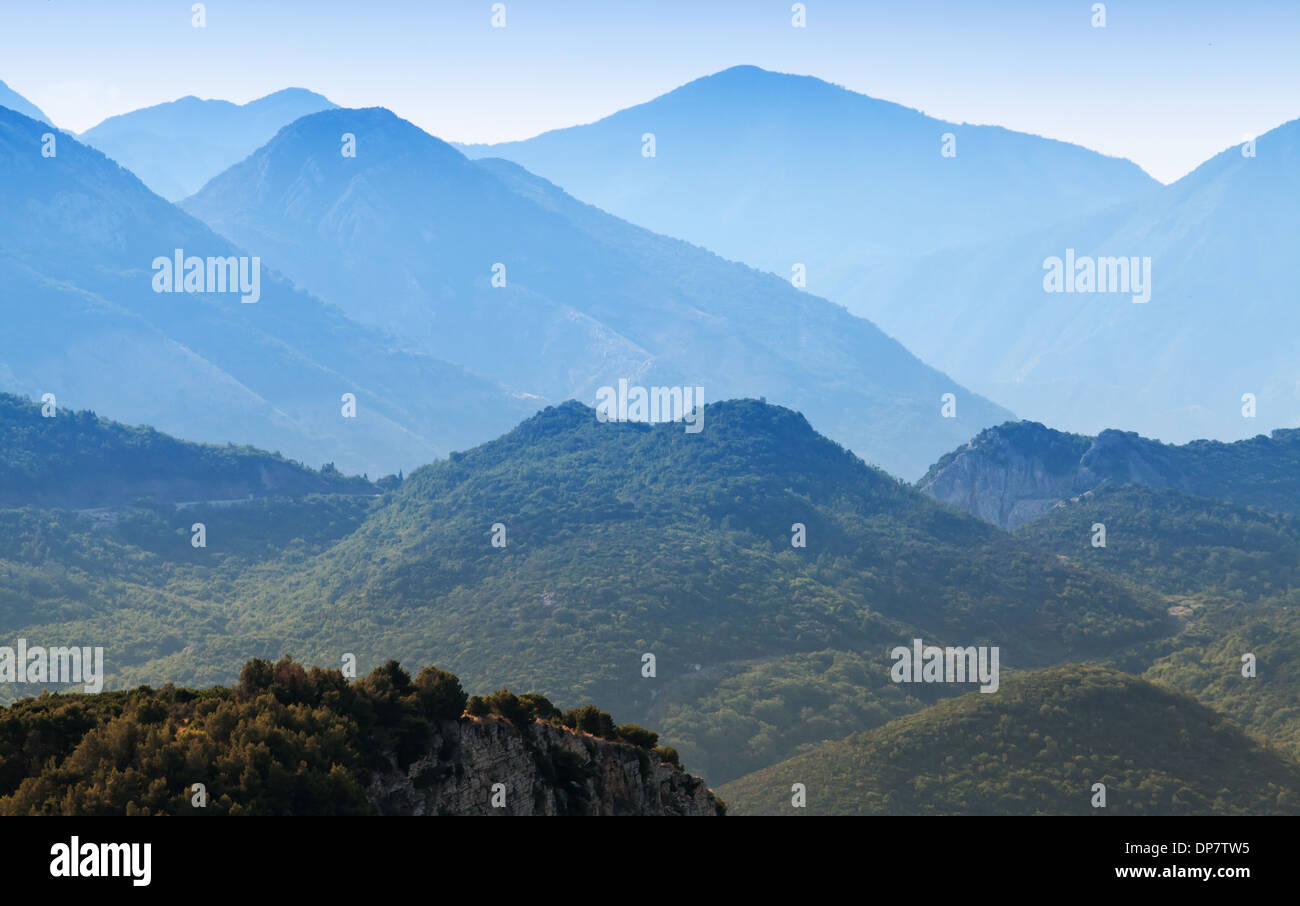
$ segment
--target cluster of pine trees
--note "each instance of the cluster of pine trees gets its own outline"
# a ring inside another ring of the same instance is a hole
[[[307,669],[286,656],[275,663],[256,658],[246,663],[236,686],[191,690],[168,686],[97,694],[44,695],[26,699],[0,712],[0,814],[88,815],[211,814],[251,815],[372,814],[375,810],[365,795],[372,773],[396,764],[403,769],[428,752],[438,722],[464,719],[470,700],[456,675],[428,666],[413,677],[394,660],[351,682],[339,670]],[[655,746],[657,735],[630,724],[616,728],[608,714],[592,706],[561,712],[543,697],[500,691],[489,697],[475,697],[470,715],[497,715],[521,724],[540,718],[646,748]],[[676,762],[676,752],[656,749],[662,760]]]

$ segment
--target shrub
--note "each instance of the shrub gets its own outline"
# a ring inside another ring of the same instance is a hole
[[[536,693],[527,693],[519,697],[524,704],[531,709],[534,719],[548,721],[562,716],[562,712],[545,697]]]
[[[517,696],[508,690],[503,688],[484,699],[490,712],[496,714],[518,726],[523,726],[532,722],[533,718],[532,708],[526,704]]]
[[[618,727],[616,731],[616,738],[622,741],[644,749],[654,749],[658,741],[658,734],[634,724],[627,724]]]
[[[615,738],[616,728],[611,716],[606,712],[601,711],[594,705],[589,704],[577,709],[571,709],[564,714],[562,721],[565,726],[599,737],[610,739]]]
[[[430,666],[421,670],[414,683],[423,713],[431,719],[443,720],[459,718],[466,708],[468,697],[456,676],[449,672]]]
[[[660,762],[670,764],[680,770],[682,769],[679,754],[675,748],[667,746],[653,748],[653,753],[659,758]]]

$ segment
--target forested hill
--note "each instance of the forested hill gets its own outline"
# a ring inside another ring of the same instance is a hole
[[[1031,672],[1006,680],[996,694],[971,693],[765,769],[719,789],[735,814],[1061,814],[1083,815],[1300,814],[1300,766],[1281,753],[1247,736],[1237,725],[1188,696],[1140,679],[1096,666],[1079,665]],[[792,784],[803,783],[807,790],[807,809],[791,808]],[[1095,783],[1106,785],[1106,807],[1094,807]]]
[[[373,658],[382,645],[408,659],[442,662],[479,686],[522,685],[561,697],[595,698],[639,716],[689,678],[750,659],[834,649],[869,653],[886,672],[889,645],[918,636],[1003,645],[1005,663],[1033,666],[1100,653],[1164,632],[1167,617],[1155,596],[1088,573],[1034,550],[977,519],[941,506],[823,437],[798,413],[752,399],[707,405],[701,433],[687,433],[681,424],[600,423],[593,410],[574,402],[546,409],[498,440],[415,471],[350,535],[283,584],[259,585],[240,595],[242,605],[277,613],[284,640],[306,656],[325,658],[332,634]],[[643,674],[646,654],[654,655],[655,674]]]
[[[319,496],[197,511],[142,507],[106,532],[46,511],[10,512],[0,548],[0,629],[37,645],[82,639],[106,647],[106,686],[229,683],[247,658],[292,656],[329,665],[350,651],[364,671],[388,660],[442,664],[477,688],[530,688],[559,700],[599,701],[633,721],[668,720],[685,756],[714,778],[731,777],[923,704],[887,688],[890,648],[919,637],[936,644],[999,645],[1005,669],[1102,656],[1169,633],[1172,622],[1160,597],[1080,568],[928,498],[817,433],[800,413],[756,400],[732,400],[705,406],[701,432],[689,434],[682,423],[601,423],[592,409],[574,402],[546,409],[496,440],[423,467],[375,499]],[[818,668],[839,651],[853,661],[852,707],[813,725],[770,718],[801,700],[843,701],[844,676]],[[736,683],[769,683],[748,669],[767,662],[789,689],[735,702]],[[205,523],[207,547],[191,545],[192,522]],[[726,677],[729,691],[714,696],[712,684]]]
[[[374,494],[377,489],[365,478],[344,476],[329,466],[319,472],[284,457],[245,446],[202,444],[183,441],[147,427],[131,427],[97,416],[94,412],[48,407],[19,396],[0,393],[0,506],[87,508],[120,505],[146,498],[159,502],[185,502],[273,496],[292,497],[315,493]]]
[[[1110,573],[1172,596],[1217,595],[1239,602],[1282,596],[1300,587],[1300,518],[1200,497],[1169,489],[1128,486],[1106,486],[1070,500],[1016,530],[1016,535],[1027,543],[1069,559],[1093,571]],[[1096,524],[1106,526],[1105,547],[1093,545]]]

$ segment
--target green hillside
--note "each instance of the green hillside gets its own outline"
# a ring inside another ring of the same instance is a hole
[[[182,441],[147,427],[131,427],[96,416],[95,412],[55,409],[52,417],[42,417],[42,403],[0,392],[0,507],[20,507],[28,504],[45,507],[88,508],[121,505],[142,498],[180,502],[323,493],[374,494],[376,488],[365,478],[344,476],[331,468],[318,472],[283,457],[245,446],[201,444]]]
[[[967,691],[969,687],[944,684],[895,684],[889,681],[888,663],[879,652],[829,650],[776,656],[731,664],[689,675],[668,686],[644,720],[659,729],[690,765],[717,785],[854,733],[870,729],[919,710],[947,696]]]
[[[1162,593],[1182,626],[1177,634],[1144,643],[1119,658],[1127,669],[1145,670],[1144,676],[1188,693],[1235,720],[1256,735],[1300,755],[1300,525],[1295,518],[1165,490],[1129,486],[1098,489],[1018,529],[1017,537],[1079,565],[1150,587]],[[1091,526],[1100,521],[1108,527],[1106,548],[1091,547]],[[1243,654],[1256,656],[1257,676],[1241,676]]]
[[[1243,733],[1235,724],[1186,695],[1102,667],[1077,665],[1030,672],[1006,679],[997,694],[970,693],[747,776],[718,789],[733,814],[901,815],[906,814],[1058,814],[1087,815],[1300,814],[1300,765]],[[807,809],[791,807],[791,787],[797,782],[807,786]],[[1093,783],[1106,785],[1106,808],[1091,805]]]
[[[1104,487],[1055,508],[1046,515],[1019,528],[1015,535],[1033,546],[1066,557],[1081,566],[1122,577],[1169,595],[1217,595],[1246,601],[1276,596],[1300,587],[1300,522],[1295,518],[1171,490],[1130,486]],[[1093,524],[1106,525],[1106,547],[1092,547]]]
[[[301,565],[358,527],[374,499],[347,495],[311,495],[301,498],[264,498],[233,506],[201,505],[177,509],[169,505],[139,505],[110,510],[103,522],[62,510],[0,509],[0,634],[7,646],[24,637],[31,645],[84,645],[104,647],[109,689],[144,682],[169,682],[167,668],[147,665],[186,663],[191,674],[195,663],[222,664],[221,676],[227,676],[249,653],[279,656],[279,643],[240,632],[242,612],[234,599],[234,582],[251,570],[285,571]],[[40,692],[38,685],[0,683],[0,703]],[[209,527],[206,549],[192,547],[190,528],[196,521]]]
[[[709,405],[701,434],[687,434],[680,424],[599,423],[591,409],[574,403],[546,410],[496,441],[420,469],[376,501],[320,497],[196,511],[140,508],[101,529],[71,517],[34,510],[8,518],[28,520],[13,536],[29,540],[0,556],[0,599],[9,601],[0,632],[38,644],[102,644],[112,687],[134,683],[228,684],[246,658],[288,655],[325,665],[353,653],[364,670],[395,657],[405,662],[442,663],[477,688],[525,687],[561,700],[599,700],[637,721],[661,714],[693,761],[728,777],[924,705],[930,692],[902,696],[882,683],[892,645],[918,637],[933,643],[998,644],[1006,669],[1109,654],[1165,634],[1173,625],[1157,597],[1062,563],[977,520],[942,507],[817,434],[800,414],[756,400]],[[826,670],[814,652],[849,652],[841,669]],[[190,547],[191,522],[206,522],[208,548]],[[790,546],[795,522],[807,527],[807,548]],[[825,719],[800,723],[781,715],[819,710]],[[505,526],[506,547],[492,546],[494,523]],[[645,654],[655,655],[655,676],[642,676]],[[747,672],[762,660],[783,675]]]
[[[1300,759],[1300,589],[1283,598],[1252,605],[1215,601],[1197,606],[1181,632],[1172,638],[1144,648],[1151,661],[1143,676],[1187,693],[1244,726],[1250,733],[1283,749]],[[1256,676],[1243,676],[1243,656],[1254,654]]]
[[[332,635],[374,658],[382,644],[406,658],[443,662],[476,685],[525,684],[559,697],[592,697],[636,714],[651,706],[651,693],[697,671],[750,659],[832,649],[861,651],[887,669],[886,651],[896,640],[915,637],[1001,644],[1007,664],[1029,666],[1104,652],[1162,632],[1167,619],[1155,599],[1031,552],[986,524],[943,508],[819,436],[798,413],[753,400],[709,405],[702,434],[687,434],[680,425],[603,424],[576,402],[548,409],[499,440],[417,471],[360,528],[293,580],[291,596],[262,587],[254,607],[276,610],[287,637],[300,633],[308,657],[326,657],[320,643]],[[808,548],[791,547],[792,524],[807,525]],[[495,549],[490,540],[494,523],[506,526],[507,547]],[[657,677],[641,676],[644,653],[657,657]]]

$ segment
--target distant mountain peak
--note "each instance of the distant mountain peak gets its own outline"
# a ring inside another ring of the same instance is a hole
[[[248,102],[244,105],[261,103],[269,100],[277,99],[309,98],[329,102],[325,96],[306,88],[295,86],[291,86],[271,93],[260,98]]]
[[[505,158],[544,178],[584,202],[653,231],[687,240],[722,256],[788,278],[795,264],[805,273],[807,291],[839,303],[855,314],[877,319],[871,308],[900,272],[924,256],[998,238],[1021,236],[1075,214],[1094,214],[1154,190],[1159,185],[1130,161],[1108,157],[1077,145],[992,126],[954,123],[814,77],[741,64],[698,78],[657,97],[586,124],[550,131],[521,142],[463,146],[468,156]],[[654,149],[641,146],[653,134]]]
[[[963,393],[965,428],[937,414],[943,392],[961,392],[868,323],[790,283],[618,219],[509,164],[483,166],[385,108],[338,108],[303,116],[181,206],[244,248],[257,248],[267,262],[301,286],[360,320],[400,335],[414,347],[549,401],[574,398],[594,405],[597,389],[625,379],[647,386],[703,385],[706,401],[759,395],[799,410],[813,423],[876,465],[911,478],[943,448],[1010,414]],[[355,158],[340,154],[340,137],[351,132],[356,137]]]
[[[271,155],[282,152],[285,147],[299,141],[321,142],[324,136],[330,136],[330,145],[319,145],[322,151],[328,147],[329,155],[342,159],[337,147],[342,130],[355,132],[357,139],[357,156],[348,160],[349,166],[365,168],[387,155],[405,153],[415,150],[430,151],[443,155],[449,160],[466,161],[464,155],[451,144],[429,133],[385,107],[362,108],[334,107],[298,118],[284,127],[257,154]],[[295,153],[303,152],[303,148],[295,148]]]
[[[81,140],[93,146],[136,174],[153,191],[174,202],[199,190],[207,181],[267,142],[284,126],[301,117],[336,105],[323,96],[303,88],[287,88],[240,105],[224,99],[204,99],[191,95],[108,118],[80,136]]]

